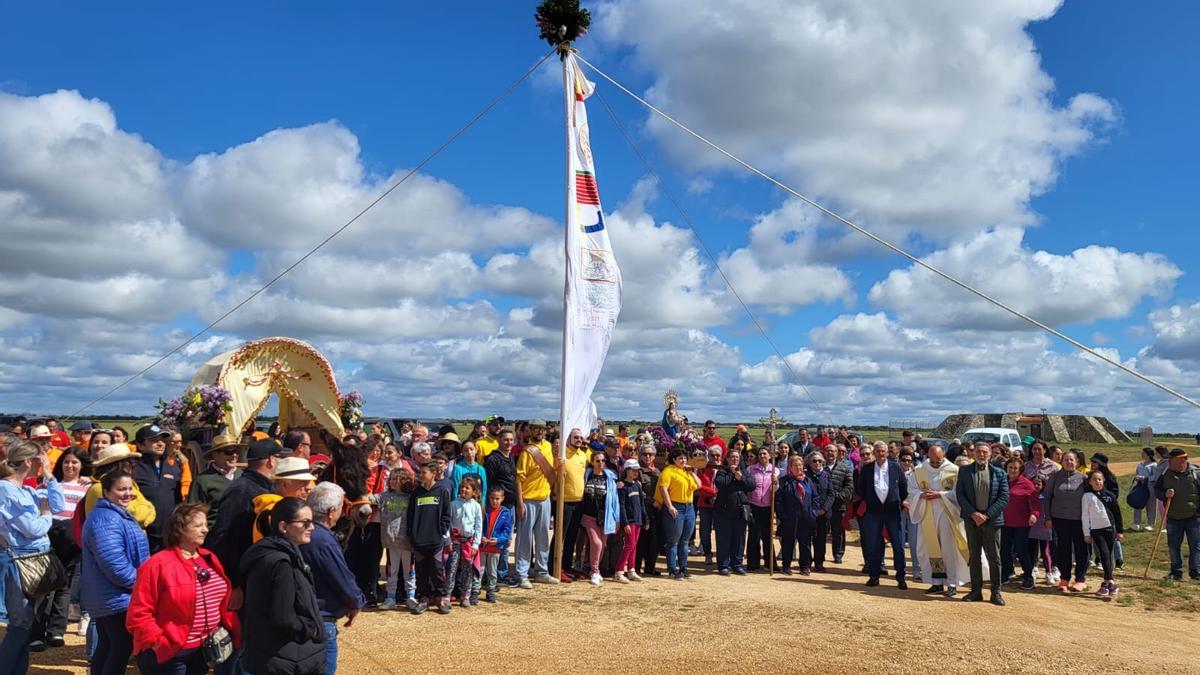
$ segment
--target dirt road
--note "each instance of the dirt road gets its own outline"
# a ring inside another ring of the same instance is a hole
[[[696,572],[690,581],[651,580],[626,586],[608,582],[598,588],[580,582],[557,587],[536,586],[532,591],[504,590],[499,604],[416,617],[400,611],[366,613],[340,636],[340,672],[348,675],[421,672],[595,673],[600,672],[708,672],[953,673],[1196,672],[1198,617],[1176,612],[1149,612],[1102,601],[1088,594],[1066,597],[1044,585],[1034,592],[1009,591],[1003,608],[924,595],[920,583],[901,593],[890,578],[874,589],[864,587],[856,548],[852,548],[846,563],[810,577],[753,575],[746,577],[723,577]],[[72,637],[68,647],[34,655],[31,673],[84,673],[80,640]],[[945,646],[949,658],[936,657],[933,646]]]

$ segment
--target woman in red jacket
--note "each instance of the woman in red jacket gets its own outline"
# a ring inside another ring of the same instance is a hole
[[[697,508],[702,550],[704,554],[706,567],[712,568],[714,562],[712,536],[715,530],[714,509],[717,490],[715,483],[715,476],[721,466],[723,452],[719,445],[714,444],[707,449],[708,459],[708,465],[697,472],[700,483],[697,496]]]
[[[230,584],[218,559],[200,546],[208,532],[206,504],[185,503],[177,507],[166,522],[164,540],[165,549],[148,559],[138,571],[127,614],[126,626],[132,635],[137,663],[142,674],[193,675],[207,673],[207,664],[200,648],[206,638],[222,626],[232,634],[235,644],[239,643],[239,627],[236,615],[229,610]]]
[[[1004,526],[1001,531],[1001,558],[1002,574],[1001,578],[1003,583],[1014,583],[1015,559],[1020,559],[1023,572],[1021,579],[1022,589],[1031,591],[1034,587],[1034,577],[1033,560],[1028,544],[1030,528],[1037,523],[1041,515],[1041,503],[1038,490],[1030,479],[1024,475],[1024,462],[1015,455],[1006,462],[1006,470],[1009,482],[1010,499],[1004,511]]]

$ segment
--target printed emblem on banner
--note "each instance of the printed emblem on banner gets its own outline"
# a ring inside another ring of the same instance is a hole
[[[591,167],[593,163],[593,158],[590,146],[590,129],[588,124],[585,122],[577,127],[577,134],[579,150],[581,155],[584,166]]]
[[[613,284],[617,283],[618,277],[616,264],[611,252],[599,249],[590,249],[584,248],[582,252],[582,278],[589,281],[602,282]]]

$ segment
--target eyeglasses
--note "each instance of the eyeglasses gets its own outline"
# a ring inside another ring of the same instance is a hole
[[[711,431],[715,431],[717,427],[713,426],[707,426],[706,425],[705,430]]]
[[[912,463],[914,459],[906,457],[900,458],[901,463]]]
[[[308,529],[314,527],[314,521],[310,519],[302,520],[286,521],[290,524],[300,524],[304,529]]]

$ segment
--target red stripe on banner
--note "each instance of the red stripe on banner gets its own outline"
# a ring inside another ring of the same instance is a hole
[[[598,189],[594,177],[590,174],[582,172],[576,172],[576,184],[577,202],[581,204],[599,205],[599,198]]]

